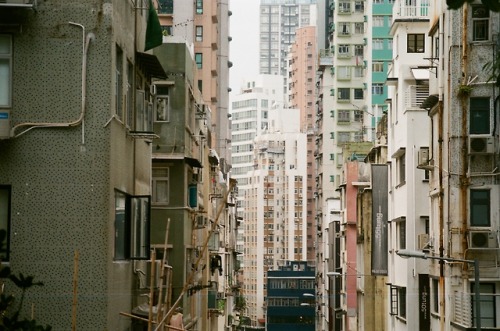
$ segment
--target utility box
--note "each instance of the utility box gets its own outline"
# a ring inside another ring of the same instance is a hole
[[[8,110],[0,109],[0,139],[6,139],[10,138],[10,113]]]

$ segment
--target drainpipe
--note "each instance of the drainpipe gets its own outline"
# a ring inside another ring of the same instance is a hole
[[[468,136],[467,129],[467,119],[468,107],[467,106],[468,96],[464,95],[459,97],[461,106],[461,127],[462,147],[460,152],[462,164],[460,171],[460,179],[459,183],[460,187],[460,218],[462,221],[462,247],[467,247],[466,235],[465,235],[467,228],[467,192],[468,184],[467,173],[469,164],[468,160],[467,141]],[[462,56],[461,60],[462,74],[462,83],[464,86],[467,82],[468,68],[468,46],[467,41],[468,5],[463,5],[462,30]]]
[[[81,24],[73,22],[68,22],[68,24],[80,27],[82,30],[82,74],[81,72],[82,80],[81,103],[81,109],[80,116],[76,120],[71,122],[55,123],[48,122],[44,123],[37,123],[33,122],[21,123],[11,128],[10,136],[13,138],[16,138],[31,130],[35,128],[54,127],[73,127],[82,124],[82,147],[85,143],[84,128],[84,118],[86,107],[86,89],[87,57],[89,45],[91,40],[95,40],[95,36],[93,33],[89,33],[85,37],[85,27]],[[17,134],[16,133],[17,128],[26,127],[30,127],[25,130]]]

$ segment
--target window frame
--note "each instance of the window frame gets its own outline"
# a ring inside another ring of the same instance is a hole
[[[351,98],[350,93],[350,88],[337,88],[337,101],[343,102],[347,102],[350,101]]]
[[[203,0],[196,0],[195,5],[196,14],[199,15],[203,14]]]
[[[469,222],[471,227],[491,227],[491,205],[492,207],[491,198],[491,189],[469,189]],[[475,220],[482,217],[482,216],[486,216],[486,222],[476,221]],[[474,197],[474,195],[481,193],[486,193],[486,197]],[[481,207],[485,210],[476,210]],[[485,211],[487,215],[482,215]],[[476,213],[476,215],[473,214]]]
[[[114,261],[141,260],[148,260],[150,257],[150,251],[151,243],[150,238],[151,210],[151,196],[147,195],[131,195],[116,189],[115,190],[115,218],[114,257]]]
[[[490,134],[491,126],[491,120],[490,97],[471,97],[469,100],[469,134]]]
[[[489,26],[490,24],[490,13],[487,7],[480,4],[471,6],[472,10],[471,9],[472,23],[472,40],[475,42],[484,42],[490,40],[490,36],[491,30]],[[479,11],[480,10],[484,11],[484,13]]]
[[[353,96],[354,100],[363,100],[364,98],[364,90],[361,88],[354,88],[353,91]]]
[[[10,261],[10,241],[11,235],[10,231],[11,221],[11,215],[12,193],[12,189],[11,185],[0,185],[0,230],[5,230],[6,234],[5,238],[5,242],[3,243],[5,251],[0,251],[0,258],[2,262],[6,262]]]
[[[384,93],[384,84],[382,83],[372,83],[372,95],[383,95]]]
[[[13,39],[11,35],[7,34],[0,34],[0,41],[5,37],[6,49],[6,53],[0,53],[0,63],[5,62],[2,66],[4,65],[8,72],[6,76],[5,82],[7,88],[3,90],[7,92],[3,96],[6,102],[0,103],[0,108],[12,108],[12,69],[13,63],[12,65],[13,53]],[[3,100],[0,98],[0,102]]]
[[[152,166],[152,174],[151,178],[152,182],[152,197],[151,201],[152,205],[170,205],[170,167],[164,166]],[[161,182],[165,182],[165,186],[164,199],[160,200],[158,196],[157,190],[159,189],[157,185]],[[166,172],[164,176],[155,175],[159,173],[154,171],[164,170]]]
[[[115,110],[115,114],[120,121],[123,121],[124,116],[123,115],[123,85],[124,87],[123,81],[124,73],[123,75],[124,67],[123,69],[124,57],[124,53],[122,49],[119,45],[116,45],[115,54]]]
[[[203,53],[195,53],[195,62],[198,69],[202,69],[203,67]]]
[[[198,42],[202,42],[203,40],[203,25],[196,25],[195,28],[195,41]]]
[[[480,294],[481,318],[481,328],[486,327],[486,328],[490,327],[497,328],[496,313],[497,309],[496,308],[496,295],[497,297],[496,288],[496,284],[493,282],[480,282],[479,286],[481,295]],[[471,281],[470,283],[471,303],[471,310],[472,314],[471,318],[473,326],[476,326],[476,316],[477,318],[476,308],[475,295],[472,294],[475,292],[475,283]],[[487,311],[482,307],[492,307],[491,311],[494,312],[490,315],[487,315]]]
[[[407,39],[406,37],[407,43],[407,53],[424,53],[425,51],[425,34],[417,33],[419,34],[407,34]],[[421,46],[421,48],[418,47]]]

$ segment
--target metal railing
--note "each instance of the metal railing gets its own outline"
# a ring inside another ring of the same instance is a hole
[[[429,17],[429,9],[430,7],[429,0],[397,0],[393,7],[393,20],[397,19],[406,18],[425,18]]]
[[[405,104],[406,108],[420,108],[420,106],[426,99],[429,95],[429,87],[424,85],[410,85],[407,89],[405,95]]]

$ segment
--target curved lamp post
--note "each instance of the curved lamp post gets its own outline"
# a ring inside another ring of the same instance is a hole
[[[472,260],[462,259],[443,257],[431,256],[422,251],[416,251],[410,250],[402,249],[396,251],[396,254],[404,258],[408,258],[431,259],[438,260],[448,262],[458,262],[469,263],[474,265],[474,285],[475,297],[476,319],[476,329],[477,331],[481,330],[481,314],[480,299],[479,268],[479,264],[477,259]]]

